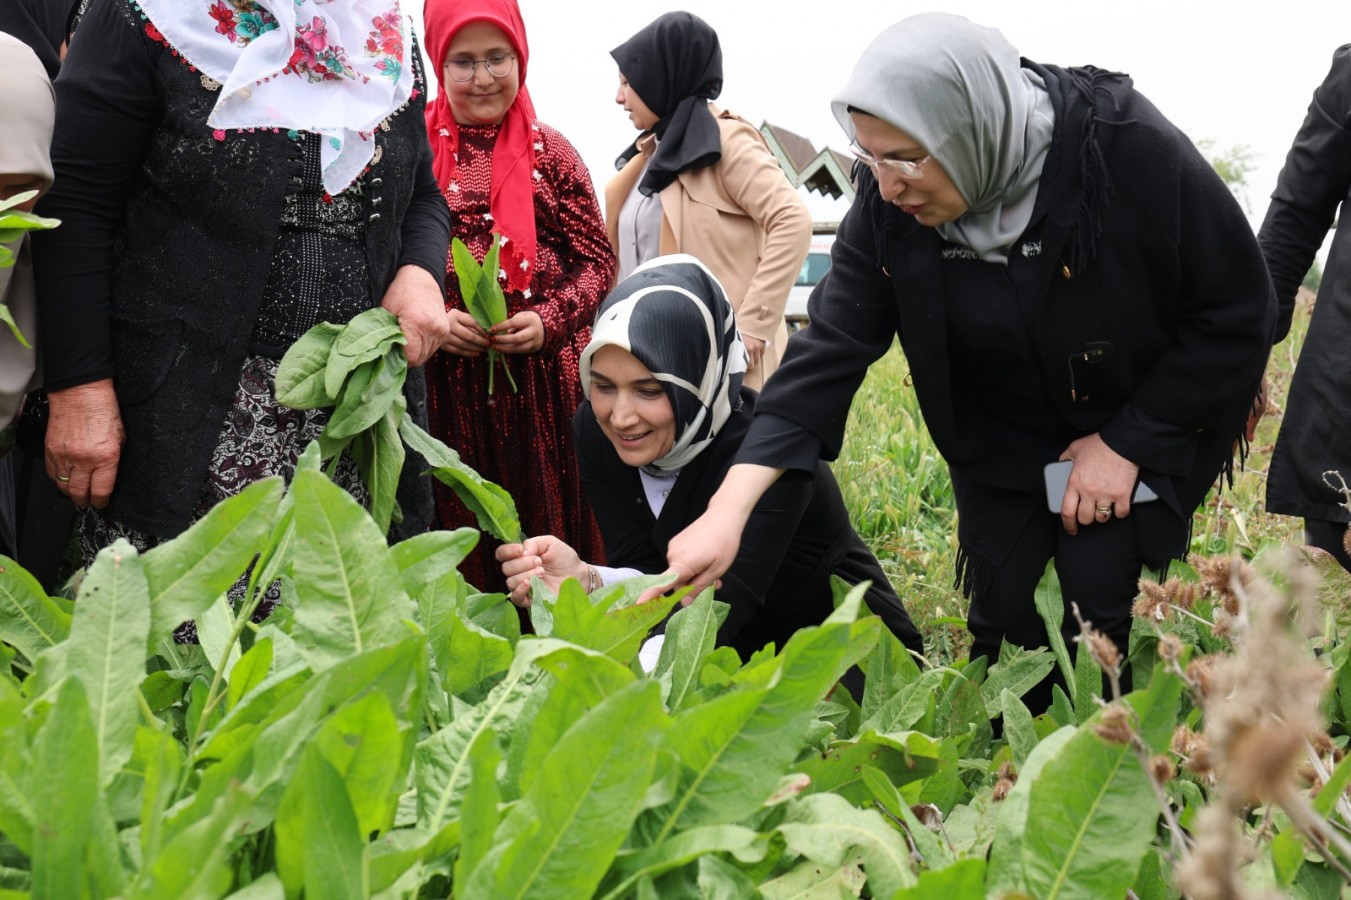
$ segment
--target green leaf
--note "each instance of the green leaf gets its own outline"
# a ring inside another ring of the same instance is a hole
[[[57,648],[65,657],[68,674],[82,682],[89,703],[99,759],[99,785],[106,788],[132,756],[135,734],[140,717],[137,688],[146,675],[145,650],[151,623],[150,592],[140,557],[128,542],[121,540],[99,552],[81,586],[69,639]]]
[[[363,839],[342,778],[325,759],[317,748],[311,747],[303,755],[300,764],[282,796],[275,823],[277,871],[286,888],[288,896],[335,898],[359,898],[369,896],[367,864]]]
[[[1085,722],[1101,707],[1094,701],[1103,694],[1103,673],[1086,645],[1080,643],[1077,648],[1076,655],[1075,682],[1073,691],[1076,719],[1081,724]]]
[[[34,817],[30,799],[26,794],[25,784],[32,769],[29,744],[28,723],[25,716],[25,702],[17,687],[6,680],[0,680],[0,833],[6,836],[23,853],[32,858],[32,832]]]
[[[940,752],[940,741],[915,731],[881,736],[869,730],[854,740],[833,742],[824,754],[812,754],[794,768],[811,778],[810,792],[835,792],[856,804],[866,803],[873,793],[863,781],[863,767],[874,767],[884,773],[893,785],[898,786],[930,777],[937,771]]]
[[[671,722],[662,709],[658,684],[643,680],[607,698],[572,727],[543,764],[534,784],[505,818],[494,837],[494,851],[484,859],[466,885],[464,897],[521,898],[536,900],[589,896],[595,891],[637,816],[655,768],[661,737]]]
[[[914,886],[916,879],[909,862],[909,851],[901,835],[874,810],[859,810],[840,796],[825,793],[808,796],[790,806],[786,820],[778,829],[785,839],[788,849],[821,865],[834,867],[844,865],[853,851],[861,855],[872,896],[890,897],[902,888]]]
[[[306,410],[333,406],[337,392],[328,392],[325,383],[326,368],[335,340],[343,330],[342,326],[324,322],[313,326],[287,350],[279,365],[274,384],[274,394],[278,402],[293,409]]]
[[[718,630],[726,619],[730,606],[713,599],[713,590],[704,590],[689,606],[676,611],[665,627],[665,638],[652,676],[660,680],[669,676],[670,686],[667,696],[667,708],[674,713],[683,710],[697,688],[699,674],[706,656],[714,650]]]
[[[861,765],[863,780],[873,797],[892,818],[904,822],[911,842],[917,854],[929,870],[936,870],[952,864],[953,852],[942,838],[921,822],[887,776],[881,771],[869,765]]]
[[[1156,805],[1147,801],[1150,795],[1148,777],[1130,746],[1106,743],[1089,728],[1083,728],[1050,759],[1032,783],[1026,820],[1036,824],[1023,836],[1022,857],[1028,892],[1039,898],[1094,898],[1123,896],[1132,885],[1143,858],[1152,843],[1159,811]]]
[[[467,527],[451,531],[441,530],[427,532],[407,539],[390,547],[395,565],[399,572],[406,591],[411,597],[419,597],[423,590],[460,564],[479,541],[479,531]]]
[[[893,900],[926,900],[930,898],[940,897],[944,900],[984,900],[986,895],[984,887],[986,864],[984,859],[965,859],[939,870],[922,872],[915,886],[901,890],[895,894]]]
[[[324,434],[326,440],[337,441],[352,438],[381,422],[398,404],[407,407],[402,392],[407,366],[406,358],[400,350],[394,350],[382,357],[364,363],[353,373],[340,393],[338,402],[326,426]],[[401,408],[395,422],[401,420],[403,412]]]
[[[335,712],[314,736],[313,744],[343,783],[356,820],[358,834],[364,836],[387,830],[392,826],[399,796],[406,782],[404,735],[388,698],[380,692],[371,692]]]
[[[465,620],[459,610],[450,610],[446,617],[449,625],[448,644],[442,672],[447,693],[458,696],[466,693],[490,678],[509,670],[514,654],[513,643]]]
[[[457,453],[416,425],[406,414],[400,426],[400,433],[407,445],[426,460],[434,477],[451,487],[458,497],[475,515],[481,529],[488,532],[504,542],[518,542],[524,539],[513,499],[503,488],[483,478],[471,468],[463,463]]]
[[[267,677],[272,665],[274,653],[272,640],[268,638],[261,638],[241,657],[232,670],[228,684],[227,701],[227,709],[234,709],[244,697],[262,684]]]
[[[503,757],[495,735],[491,728],[479,733],[470,747],[467,756],[470,775],[468,787],[461,810],[462,832],[461,849],[454,868],[454,884],[468,885],[472,873],[492,848],[495,834],[501,819],[498,808],[501,797],[496,773]]]
[[[876,647],[860,665],[866,675],[860,715],[862,720],[872,720],[887,702],[917,680],[921,674],[918,665],[907,649],[891,631],[884,631]]]
[[[279,877],[273,872],[266,872],[244,887],[228,895],[227,900],[285,900],[285,889]]]
[[[1000,702],[1003,713],[1003,730],[1015,763],[1021,767],[1039,741],[1034,722],[1029,710],[1011,690],[1006,689],[1001,693]]]
[[[680,790],[674,803],[657,813],[663,824],[657,842],[666,839],[677,828],[742,821],[772,794],[793,761],[814,714],[816,704],[845,672],[873,647],[880,620],[871,618],[864,633],[855,637],[852,623],[842,622],[799,630],[789,640],[780,657],[770,662],[779,677],[770,688],[735,691],[679,713],[668,744],[682,760]]]
[[[9,557],[0,555],[0,639],[18,649],[30,662],[35,660],[38,653],[65,640],[69,633],[71,617],[51,600],[36,579]]]
[[[1004,641],[1001,646],[998,662],[990,670],[981,688],[982,698],[987,709],[996,715],[1002,706],[1001,697],[1003,691],[1010,690],[1016,699],[1022,696],[1049,674],[1056,664],[1055,654],[1043,649],[1029,650],[1012,645]]]
[[[1072,691],[1075,682],[1072,661],[1061,630],[1064,621],[1065,607],[1057,573],[1052,560],[1048,563],[1044,574],[1035,591],[1034,598],[1036,609],[1042,618],[1046,628],[1049,642],[1066,683],[1070,685]]]
[[[146,654],[154,654],[161,641],[170,637],[179,625],[200,615],[223,593],[227,591],[247,568],[276,521],[284,490],[284,481],[279,477],[270,477],[251,484],[238,494],[219,503],[178,537],[147,551],[142,558],[151,598],[151,625],[146,648]]]
[[[481,328],[486,331],[491,329],[496,322],[488,315],[479,296],[483,273],[482,267],[462,240],[453,236],[451,243],[452,260],[463,299],[467,310]]]
[[[1299,838],[1286,830],[1274,835],[1270,843],[1271,858],[1278,888],[1289,890],[1305,861],[1303,844]]]
[[[495,325],[505,320],[508,312],[500,276],[500,259],[501,235],[494,232],[492,241],[486,254],[480,274],[480,285],[477,294],[487,317]]]
[[[344,383],[350,375],[361,367],[387,356],[397,356],[404,360],[403,353],[389,353],[392,349],[407,342],[395,316],[381,307],[374,307],[352,318],[336,335],[327,358],[324,376],[324,389],[331,398],[340,399],[351,393],[351,386],[344,392]]]
[[[90,717],[90,703],[81,680],[65,679],[57,692],[55,705],[33,741],[33,767],[25,793],[33,812],[32,851],[31,855],[32,893],[34,897],[73,898],[83,896],[85,846],[92,832],[91,811],[100,801],[100,775],[98,737]]]
[[[837,898],[860,897],[867,882],[867,877],[855,859],[840,867],[825,867],[809,861],[801,863],[782,875],[759,885],[760,896],[766,900],[833,900]]]
[[[249,794],[232,785],[213,805],[209,815],[179,832],[155,859],[144,866],[129,897],[147,900],[166,897],[219,897],[228,891],[233,881],[231,840],[248,819],[251,804]]]
[[[1023,844],[1028,830],[1028,816],[1029,800],[1033,785],[1046,765],[1063,749],[1078,732],[1073,726],[1066,726],[1048,735],[1036,746],[1019,772],[1018,781],[1001,803],[996,835],[992,845],[986,886],[989,896],[1002,896],[1019,892],[1027,893],[1027,881],[1024,875],[1022,858]]]
[[[19,344],[28,349],[32,349],[32,345],[21,331],[8,306],[0,301],[0,322],[6,325],[14,338]],[[12,254],[7,247],[0,245],[0,267],[8,265],[12,259]]]
[[[233,610],[226,595],[222,595],[196,619],[197,632],[201,646],[212,667],[220,669],[224,679],[229,679],[234,666],[240,658],[240,648],[237,640],[231,641],[235,622]]]
[[[381,532],[356,500],[317,471],[297,471],[291,490],[295,503],[296,542],[294,549],[294,575],[299,602],[295,617],[294,636],[316,671],[363,650],[396,642],[409,632],[405,620],[412,609]]]
[[[1351,754],[1347,754],[1337,765],[1328,781],[1319,792],[1314,801],[1314,806],[1319,815],[1326,818],[1330,816],[1338,801],[1342,797],[1351,778]]]
[[[553,628],[551,636],[599,651],[621,662],[628,662],[636,656],[642,642],[653,627],[663,620],[682,595],[678,593],[659,597],[645,604],[612,608],[612,604],[621,598],[625,592],[608,587],[600,589],[590,598],[576,579],[568,578],[562,583],[553,610]]]
[[[387,533],[396,516],[398,487],[405,459],[405,448],[398,432],[398,425],[406,411],[406,400],[399,394],[383,418],[378,421],[373,428],[358,435],[352,444],[352,456],[370,493],[371,517],[381,531]]]
[[[940,689],[946,676],[943,670],[931,669],[922,673],[917,680],[898,687],[897,692],[879,704],[875,701],[870,705],[873,709],[871,715],[866,716],[860,724],[860,731],[871,730],[884,733],[908,730],[922,721],[931,710],[935,710]]]
[[[1071,701],[1060,684],[1053,684],[1052,689],[1052,702],[1048,712],[1049,716],[1060,726],[1079,724]]]
[[[743,863],[755,863],[764,858],[768,849],[767,839],[755,831],[742,826],[732,825],[717,825],[693,828],[675,835],[664,843],[627,854],[620,853],[602,888],[606,891],[605,900],[615,900],[628,895],[634,884],[645,877],[654,878],[664,873],[682,867],[707,854],[730,854]]]
[[[161,851],[164,835],[164,816],[176,793],[184,759],[179,744],[169,732],[142,727],[137,730],[134,762],[139,765],[144,777],[140,813],[140,846],[142,860],[153,860]]]
[[[438,860],[448,856],[459,846],[461,838],[461,823],[457,819],[428,838],[415,829],[398,829],[386,835],[379,841],[371,845],[370,870],[370,888],[373,895],[379,895],[392,888],[417,865],[425,860]],[[421,885],[425,879],[418,877],[420,871],[412,871],[413,886]]]

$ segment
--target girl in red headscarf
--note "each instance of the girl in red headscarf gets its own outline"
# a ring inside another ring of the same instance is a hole
[[[572,145],[558,132],[537,120],[525,85],[529,53],[524,26],[516,0],[428,0],[425,7],[425,37],[441,86],[426,112],[437,180],[451,210],[453,233],[466,243],[476,259],[483,261],[495,231],[502,236],[501,267],[509,317],[489,333],[480,328],[465,309],[451,257],[446,285],[451,334],[426,366],[431,431],[459,452],[465,462],[512,493],[527,534],[562,534],[583,553],[602,554],[602,543],[578,476],[570,422],[582,399],[577,359],[589,340],[593,314],[614,280],[616,264],[589,174]],[[484,590],[505,589],[491,546],[482,545],[461,566],[470,583]],[[474,517],[448,490],[438,489],[437,515],[442,528],[474,525]],[[516,386],[515,393],[499,370],[489,395],[489,347],[502,353]]]

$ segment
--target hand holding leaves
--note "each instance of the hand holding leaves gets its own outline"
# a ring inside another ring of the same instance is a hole
[[[475,260],[471,251],[459,238],[452,238],[451,249],[456,273],[466,308],[483,331],[489,332],[508,319],[507,305],[499,277],[500,234],[494,233],[493,241],[481,265]],[[500,363],[514,393],[517,389],[506,360],[500,351],[490,347],[488,351],[489,380],[488,393],[492,395],[494,387],[493,368],[495,363]]]

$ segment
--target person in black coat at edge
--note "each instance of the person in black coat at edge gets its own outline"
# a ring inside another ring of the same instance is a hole
[[[1280,306],[1276,338],[1283,341],[1289,330],[1297,292],[1335,219],[1337,225],[1310,325],[1296,366],[1267,479],[1267,510],[1305,519],[1305,542],[1333,554],[1350,571],[1351,562],[1344,544],[1350,513],[1342,486],[1351,484],[1351,307],[1351,221],[1336,212],[1351,193],[1351,44],[1336,49],[1326,80],[1316,90],[1306,118],[1289,151],[1258,236]]]
[[[1000,33],[951,15],[925,13],[889,27],[866,50],[832,107],[861,161],[859,191],[834,243],[831,268],[808,302],[811,325],[791,339],[782,368],[766,387],[735,464],[701,518],[667,545],[677,584],[709,585],[729,567],[756,499],[784,473],[838,455],[851,401],[868,369],[899,336],[927,427],[950,469],[959,517],[958,582],[970,599],[971,655],[995,661],[1003,641],[1029,648],[1049,643],[1033,597],[1049,561],[1054,560],[1066,606],[1065,632],[1076,632],[1070,602],[1126,654],[1132,604],[1143,567],[1158,568],[1186,554],[1191,515],[1219,474],[1229,471],[1270,347],[1276,305],[1252,230],[1227,188],[1188,139],[1120,74],[1090,67],[1064,68],[1024,61]],[[1062,500],[1048,498],[1042,470],[1057,460],[1073,461]],[[1054,674],[1023,699],[1035,713],[1048,707]],[[1152,503],[1131,502],[1141,480],[1159,497]]]
[[[556,535],[536,536],[496,551],[514,603],[529,606],[531,578],[538,577],[554,589],[570,576],[591,590],[622,579],[664,571],[667,540],[703,513],[736,456],[751,423],[757,393],[741,385],[748,361],[731,306],[717,278],[693,256],[681,254],[659,257],[639,267],[603,301],[579,365],[585,400],[572,420],[583,483],[600,525],[609,566],[592,565]],[[717,643],[733,647],[744,660],[771,641],[780,648],[797,629],[822,623],[833,610],[831,575],[853,585],[870,580],[864,602],[913,653],[923,655],[922,640],[874,556],[851,526],[837,483],[825,463],[815,462],[808,469],[781,480],[761,498],[750,515],[744,540],[715,597],[731,607],[718,632]],[[661,644],[654,637],[640,656],[650,670]]]

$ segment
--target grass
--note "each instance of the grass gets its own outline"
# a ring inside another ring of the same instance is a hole
[[[952,583],[957,550],[955,505],[946,465],[935,449],[922,420],[913,388],[908,384],[908,366],[897,345],[871,369],[852,406],[845,444],[834,469],[856,529],[872,548],[922,633],[937,665],[964,658],[970,643],[963,624],[968,603]],[[1267,416],[1262,420],[1243,469],[1236,471],[1233,488],[1213,489],[1195,514],[1191,550],[1206,556],[1237,553],[1250,558],[1266,545],[1301,541],[1302,522],[1264,511],[1266,473],[1298,352],[1307,331],[1312,302],[1299,303],[1290,336],[1274,349],[1268,369],[1271,402]]]

